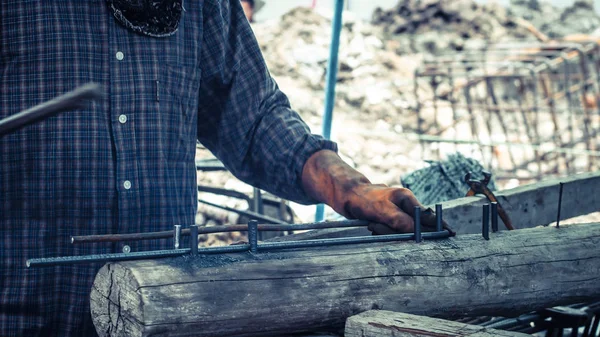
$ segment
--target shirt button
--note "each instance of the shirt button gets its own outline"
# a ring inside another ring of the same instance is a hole
[[[127,122],[127,116],[123,114],[121,115],[120,115],[118,119],[121,124],[123,124]]]
[[[124,55],[123,52],[119,51],[116,54],[116,59],[120,61],[124,59]]]
[[[129,180],[125,180],[127,181],[124,181],[123,185],[126,190],[129,190],[131,187],[131,182]]]

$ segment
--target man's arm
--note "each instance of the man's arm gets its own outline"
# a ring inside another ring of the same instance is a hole
[[[257,42],[245,17],[239,0],[206,0],[204,4],[203,23],[202,79],[199,106],[198,139],[213,152],[237,178],[287,199],[302,203],[324,202],[346,217],[363,219],[386,224],[370,229],[377,233],[413,231],[413,206],[421,206],[410,190],[371,184],[366,177],[347,165],[336,155],[336,144],[311,133],[308,127],[290,107],[288,99],[278,88],[268,71]],[[433,228],[436,217],[430,212],[423,214],[422,219],[426,230]]]
[[[307,161],[303,169],[302,178],[303,187],[309,196],[332,207],[337,212],[348,218],[368,220],[375,222],[368,229],[379,234],[387,234],[395,232],[412,232],[414,228],[413,218],[415,205],[423,209],[422,222],[423,229],[431,231],[435,228],[435,214],[430,210],[425,209],[410,190],[403,188],[391,188],[385,185],[372,184],[367,178],[344,162],[334,151],[322,150],[312,155]],[[444,221],[444,227],[454,234]]]
[[[279,89],[269,73],[255,37],[245,17],[239,0],[205,0],[203,7],[203,39],[200,65],[202,72],[199,102],[198,139],[217,156],[236,177],[248,183],[287,199],[302,203],[312,203],[316,201],[305,194],[301,181],[302,167],[312,154],[323,149],[336,150],[336,144],[311,133],[308,127],[291,107],[287,98]]]

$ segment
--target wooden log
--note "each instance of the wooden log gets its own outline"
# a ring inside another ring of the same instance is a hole
[[[600,298],[600,224],[583,224],[490,233],[491,238],[488,242],[479,235],[460,235],[453,238],[419,243],[401,242],[330,247],[318,249],[299,249],[257,254],[244,253],[215,256],[186,256],[172,259],[131,261],[107,264],[97,274],[91,294],[91,312],[99,336],[266,336],[343,326],[346,317],[371,309],[382,309],[443,318],[490,315],[511,316],[547,307]]]
[[[510,217],[516,229],[530,228],[548,224],[556,221],[559,191],[559,183],[564,182],[561,216],[561,220],[600,211],[600,194],[595,191],[600,190],[600,171],[589,173],[585,173],[563,178],[555,178],[524,186],[497,192],[495,194]],[[462,234],[479,233],[482,213],[482,205],[488,202],[486,198],[481,196],[473,196],[442,202],[444,218],[457,233]],[[309,232],[287,236],[275,240],[279,241],[341,237],[364,235],[371,235],[367,228],[344,228],[342,229],[314,230]],[[499,229],[505,229],[500,219],[499,221]]]
[[[344,337],[421,337],[425,336],[446,337],[525,337],[531,335],[510,331],[491,329],[480,326],[467,324],[424,316],[380,310],[370,310],[354,316],[349,317],[346,322]]]

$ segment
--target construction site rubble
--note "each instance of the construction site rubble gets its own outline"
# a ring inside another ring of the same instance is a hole
[[[533,45],[540,40],[540,33],[552,39],[574,34],[593,36],[600,25],[600,17],[584,3],[578,2],[563,11],[539,0],[514,0],[508,9],[493,3],[484,5],[469,0],[401,0],[390,10],[376,10],[371,23],[358,20],[349,13],[344,13],[339,53],[339,67],[333,123],[332,139],[339,143],[342,157],[374,182],[400,186],[400,177],[418,169],[429,166],[428,161],[435,161],[457,150],[455,144],[433,143],[425,148],[419,134],[424,130],[417,124],[429,125],[436,124],[446,125],[444,131],[460,136],[466,132],[457,125],[451,126],[452,116],[449,110],[418,109],[424,97],[437,96],[443,101],[448,99],[449,85],[447,81],[431,85],[440,79],[432,76],[429,83],[415,85],[415,73],[430,56],[481,49],[492,43],[529,40]],[[331,13],[301,7],[288,12],[280,18],[253,24],[253,28],[271,73],[280,87],[288,96],[292,105],[316,134],[320,132],[324,101],[325,77],[331,39]],[[252,191],[247,186],[225,173],[199,172],[199,180],[204,184],[226,185],[234,189]],[[499,189],[508,188],[532,181],[519,178],[523,173],[501,179],[496,182]],[[295,207],[301,221],[311,221],[314,208]],[[487,150],[467,154],[482,162],[487,170],[495,169],[482,160]],[[490,153],[501,154],[502,147],[491,147]],[[499,91],[499,95],[507,95],[517,87]],[[208,151],[199,151],[199,157],[212,156]],[[502,166],[500,154],[494,165]],[[520,170],[526,173],[531,167],[525,166]],[[474,94],[486,89],[474,88]],[[513,141],[503,136],[501,141]]]
[[[587,34],[598,37],[600,25],[600,18],[595,12],[588,1],[577,1],[571,6],[561,11],[546,2],[537,0],[513,0],[507,12],[510,17],[518,17],[529,21],[532,25],[551,38],[558,38],[575,34]]]
[[[443,53],[452,50],[462,50],[466,48],[483,45],[490,42],[497,42],[505,40],[530,38],[531,34],[517,23],[512,16],[508,16],[507,9],[496,4],[481,5],[473,1],[467,0],[445,0],[441,1],[425,0],[403,0],[390,10],[377,9],[373,16],[373,23],[383,28],[390,38],[398,42],[397,52],[402,54],[427,52],[428,53]]]

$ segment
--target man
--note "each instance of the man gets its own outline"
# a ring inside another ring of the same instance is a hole
[[[133,251],[168,248],[168,240],[73,246],[68,241],[72,235],[142,232],[168,230],[175,224],[193,225],[197,202],[194,159],[196,139],[200,140],[240,179],[285,198],[305,203],[325,202],[347,217],[366,219],[386,224],[371,230],[407,232],[413,228],[411,211],[418,202],[409,191],[371,184],[364,176],[349,167],[336,155],[336,144],[311,134],[270,77],[239,0],[209,0],[184,2],[180,0],[104,0],[64,1],[2,0],[0,10],[0,119],[91,81],[102,84],[106,96],[86,109],[62,114],[0,139],[0,275],[0,336],[94,336],[89,311],[89,292],[99,263],[26,270],[25,261],[29,258],[116,252],[128,244]]]

